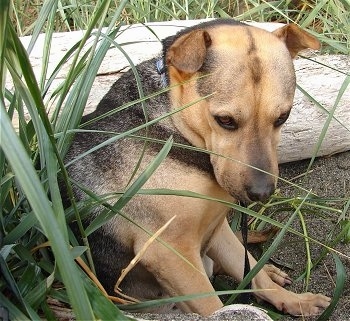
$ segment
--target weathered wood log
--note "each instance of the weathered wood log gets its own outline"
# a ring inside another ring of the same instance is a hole
[[[295,67],[299,86],[309,94],[317,103],[312,102],[310,97],[305,96],[300,90],[296,91],[294,107],[289,120],[283,130],[281,142],[279,147],[280,163],[309,158],[314,155],[322,131],[327,128],[327,132],[318,151],[317,156],[327,155],[343,151],[350,150],[350,85],[346,88],[340,98],[339,93],[350,69],[350,57],[343,55],[319,55],[311,53],[311,60],[299,58],[295,60]],[[184,27],[198,23],[200,21],[170,21],[172,22],[151,23],[147,25],[134,25],[123,28],[121,33],[117,36],[116,40],[123,48],[135,64],[158,54],[161,49],[160,39],[175,33]],[[95,81],[85,112],[87,113],[94,109],[98,102],[118,77],[129,68],[129,64],[125,56],[117,49],[111,49],[105,57]],[[72,45],[82,38],[83,33],[79,31],[67,33],[56,33],[54,36],[50,61],[49,71],[52,71],[62,57]],[[36,75],[40,73],[44,36],[41,35],[30,56]],[[280,26],[279,24],[255,23],[254,25],[269,30],[273,30]],[[60,82],[67,75],[68,65],[58,74],[56,82]],[[26,46],[29,42],[29,38],[25,37],[21,39]]]

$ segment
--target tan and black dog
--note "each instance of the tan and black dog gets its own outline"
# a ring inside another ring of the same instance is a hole
[[[66,159],[71,160],[110,138],[111,133],[122,133],[145,123],[145,112],[149,121],[186,105],[190,106],[150,126],[146,129],[133,134],[164,141],[172,136],[175,142],[207,150],[210,154],[173,146],[167,157],[142,188],[151,189],[186,190],[229,202],[240,201],[247,204],[253,201],[264,201],[274,192],[278,170],[276,150],[282,125],[287,120],[292,106],[296,83],[292,60],[300,50],[307,48],[319,49],[319,43],[314,37],[292,24],[281,28],[272,33],[231,20],[215,20],[188,28],[164,40],[160,67],[156,68],[157,59],[147,60],[136,67],[142,83],[145,96],[162,91],[146,101],[114,113],[109,112],[139,97],[139,92],[132,70],[117,80],[93,112],[82,119],[82,124],[109,113],[83,128],[90,130],[76,135]],[[205,258],[211,258],[222,272],[238,280],[243,278],[244,248],[229,227],[226,217],[229,209],[221,203],[204,199],[170,195],[144,195],[134,196],[122,210],[125,215],[148,231],[154,233],[176,214],[175,218],[160,238],[183,256],[179,256],[162,242],[154,241],[133,270],[129,273],[121,284],[123,293],[141,300],[183,295],[212,292],[213,288],[206,273]],[[138,172],[142,172],[163,146],[153,141],[145,145],[144,140],[136,137],[127,137],[116,141],[74,162],[68,169],[71,177],[98,195],[125,191],[141,156],[142,160]],[[111,294],[123,268],[127,266],[150,237],[145,231],[119,215],[115,216],[90,236],[90,243],[98,277],[107,290]],[[289,282],[288,276],[275,268],[261,270],[252,281],[253,289],[271,289],[257,292],[256,296],[271,303],[279,310],[295,315],[315,315],[329,305],[329,298],[319,294],[295,294],[282,287]],[[224,306],[216,295],[176,304],[183,311],[209,315]],[[84,192],[75,187],[74,193],[79,201],[87,197]],[[104,208],[100,207],[91,214],[90,220],[100,214]],[[253,267],[257,262],[250,256],[250,263]],[[164,91],[164,85],[171,87],[170,91]]]

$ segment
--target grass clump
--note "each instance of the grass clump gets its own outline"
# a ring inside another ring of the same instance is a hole
[[[69,113],[69,117],[53,122],[49,119],[45,102],[46,86],[50,86],[51,78],[46,75],[48,61],[44,54],[42,79],[36,79],[30,65],[27,53],[14,30],[9,16],[10,6],[9,1],[2,1],[0,11],[1,16],[0,37],[1,74],[0,109],[1,114],[0,137],[1,207],[0,214],[1,226],[0,231],[1,253],[0,258],[1,276],[0,280],[1,296],[1,305],[9,311],[11,320],[34,320],[43,316],[48,319],[53,319],[53,313],[46,300],[48,296],[70,304],[77,318],[81,320],[106,319],[128,320],[92,283],[75,264],[74,259],[87,249],[69,245],[76,245],[67,225],[65,212],[58,185],[58,173],[62,173],[63,178],[67,179],[62,159],[68,144],[67,136],[62,133],[76,127],[82,113],[91,85],[103,56],[110,46],[109,41],[98,38],[109,7],[108,0],[95,10],[85,36],[69,53],[73,60],[67,78],[55,92],[56,109],[61,111],[62,115]],[[45,48],[50,48],[55,17],[58,6],[58,1],[47,1],[43,5],[34,28],[32,41],[29,51],[43,25],[47,23],[45,44]],[[113,24],[106,32],[112,36],[116,22],[126,1],[115,12]],[[11,120],[15,113],[19,116],[19,128],[17,134],[12,126]],[[94,40],[93,44],[84,55],[79,54],[89,38]],[[13,83],[13,89],[6,89],[5,79],[10,76]],[[24,107],[29,111],[30,119],[26,120],[24,116]],[[62,67],[68,56],[57,67],[58,71]],[[50,252],[45,245],[48,239]],[[98,28],[93,36],[92,28]],[[60,139],[55,135],[61,132]],[[58,284],[65,284],[64,289]],[[39,247],[38,251],[32,250]]]

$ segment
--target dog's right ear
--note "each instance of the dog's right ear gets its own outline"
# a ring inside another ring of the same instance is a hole
[[[320,44],[317,38],[316,38],[307,32],[303,30],[294,24],[289,24],[285,26],[274,31],[273,34],[275,35],[283,41],[284,41],[290,53],[292,58],[293,58],[301,51],[308,48],[314,49],[316,50],[320,48]]]
[[[165,57],[167,65],[175,67],[180,72],[188,74],[192,74],[198,71],[203,64],[207,53],[207,48],[211,45],[212,41],[210,36],[208,32],[204,30],[198,29],[191,32],[182,36],[175,40],[168,50]]]

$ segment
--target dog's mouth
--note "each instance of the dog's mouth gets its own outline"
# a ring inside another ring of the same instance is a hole
[[[246,192],[241,192],[243,193],[231,193],[231,196],[241,204],[246,207],[253,203],[257,202],[264,203],[268,200],[273,193],[267,193],[263,196],[259,196],[253,195],[253,196]]]
[[[246,193],[248,197],[249,200],[253,202],[266,202],[274,192],[275,190],[275,184],[268,182],[259,182],[258,184],[254,184],[253,186],[246,187]]]

